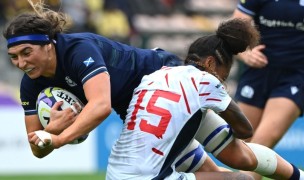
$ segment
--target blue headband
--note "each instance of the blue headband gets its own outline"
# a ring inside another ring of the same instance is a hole
[[[41,44],[41,45],[50,43],[50,40],[48,35],[36,34],[33,34],[29,35],[21,35],[17,36],[15,35],[8,38],[7,41],[8,44],[7,45],[8,48],[13,46],[26,43],[35,44]]]

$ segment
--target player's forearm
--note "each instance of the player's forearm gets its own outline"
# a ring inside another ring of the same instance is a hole
[[[54,148],[58,148],[82,136],[88,134],[94,129],[105,119],[110,115],[111,111],[111,106],[101,102],[98,103],[94,102],[93,103],[89,103],[86,105],[73,124],[66,129],[58,136],[60,141],[58,145],[54,144]]]
[[[249,121],[243,113],[239,108],[236,103],[232,100],[231,102],[225,111],[219,114],[230,126],[233,132],[234,136],[241,139],[245,139],[250,138],[253,134],[253,129]]]

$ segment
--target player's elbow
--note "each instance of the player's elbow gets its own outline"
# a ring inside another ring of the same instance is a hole
[[[33,155],[37,158],[41,159],[47,156],[48,154],[43,153],[36,151],[32,151]]]
[[[32,152],[33,155],[38,158],[41,159],[45,157],[53,151],[53,148],[50,146],[47,147],[43,149],[40,149],[39,147],[32,144],[30,144],[30,145]]]
[[[105,119],[111,114],[112,108],[110,103],[100,103],[100,104],[96,106],[97,108],[95,109],[99,109],[98,112],[98,118],[101,122],[102,121]]]
[[[111,105],[105,105],[107,106],[103,107],[104,111],[104,116],[107,117],[111,114],[112,110],[112,109]]]
[[[37,154],[33,153],[34,156],[40,159],[44,158],[46,155]]]

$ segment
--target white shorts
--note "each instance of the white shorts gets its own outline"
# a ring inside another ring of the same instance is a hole
[[[173,173],[169,176],[164,179],[166,180],[196,180],[196,178],[194,174],[192,173],[175,172]]]

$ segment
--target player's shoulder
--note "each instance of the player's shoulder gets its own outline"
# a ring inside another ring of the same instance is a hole
[[[161,69],[165,70],[169,70],[173,72],[180,73],[197,73],[201,72],[200,70],[195,67],[191,65],[180,65],[182,66],[168,67],[164,67]]]
[[[93,33],[87,32],[81,32],[79,33],[68,33],[70,34],[64,33],[60,33],[56,34],[55,40],[62,41],[62,40],[67,41],[73,41],[78,40],[94,38],[99,37],[101,36]]]
[[[254,1],[250,0],[240,0],[237,6],[237,9],[246,14],[251,16],[255,16],[256,14],[259,10],[265,3],[268,3],[273,0],[252,0]]]
[[[194,78],[201,78],[218,79],[215,76],[205,71],[203,71],[191,65],[181,65],[183,66],[169,67],[163,67],[161,70],[162,73],[167,73],[167,72],[171,74],[175,74],[179,77],[184,76],[190,76]]]
[[[94,43],[96,38],[98,38],[98,35],[91,33],[73,33],[69,34],[57,34],[55,40],[55,44],[59,50],[71,49],[76,48],[76,50],[78,46],[84,45],[84,47],[87,46],[89,46]]]
[[[204,77],[212,77],[213,75],[205,71],[203,71],[192,65],[183,65],[185,66],[180,66],[174,67],[174,70],[179,73],[184,74],[188,74],[193,76]]]
[[[34,80],[33,80],[28,76],[25,74],[24,74],[21,80],[21,82],[20,87],[23,88],[28,87],[32,87],[34,84]]]
[[[61,62],[66,66],[68,67],[73,65],[73,63],[81,63],[83,62],[73,61],[76,59],[81,59],[85,58],[84,60],[85,60],[91,57],[87,55],[89,54],[93,54],[97,52],[99,52],[99,47],[95,45],[96,41],[96,39],[95,41],[97,35],[92,33],[74,33],[70,34],[58,34],[56,37],[56,43],[55,43],[57,54],[57,60],[59,63]]]

